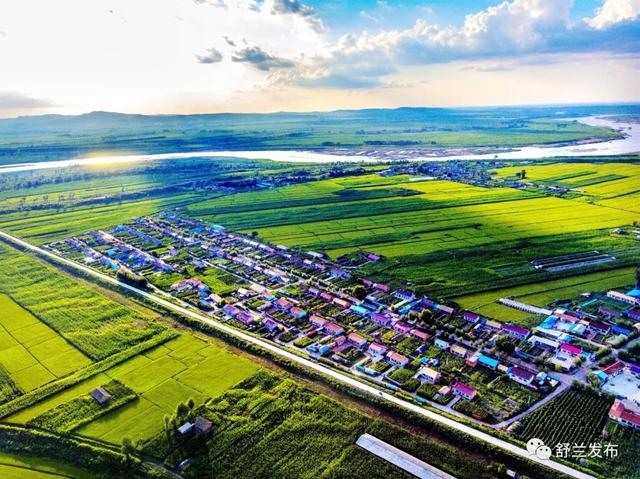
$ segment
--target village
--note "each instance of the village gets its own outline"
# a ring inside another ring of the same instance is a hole
[[[227,231],[224,226],[207,224],[172,212],[164,212],[105,230],[94,231],[46,245],[53,252],[162,295],[182,305],[201,310],[214,319],[259,336],[293,352],[338,369],[406,399],[464,419],[509,431],[520,419],[580,381],[617,397],[609,413],[610,419],[626,427],[640,428],[640,345],[636,339],[640,333],[640,289],[586,292],[567,307],[548,309],[501,297],[502,305],[540,317],[538,326],[531,329],[465,311],[449,301],[416,295],[406,284],[395,287],[368,279],[360,271],[363,265],[382,259],[373,252],[358,252],[331,260],[317,251],[302,252],[282,245],[267,243],[252,235]]]

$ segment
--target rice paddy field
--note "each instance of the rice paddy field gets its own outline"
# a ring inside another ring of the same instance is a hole
[[[149,338],[164,328],[151,317],[132,310],[71,279],[29,255],[22,254],[8,246],[0,245],[0,291],[40,320],[43,325],[35,323],[31,326],[33,332],[27,329],[22,336],[25,340],[39,345],[36,349],[41,356],[49,356],[68,342],[84,355],[68,354],[69,365],[78,366],[85,356],[95,360],[102,359],[116,352]],[[46,375],[40,365],[34,364],[34,374]],[[46,339],[52,328],[62,337]],[[14,362],[22,364],[23,361],[10,354]],[[61,368],[55,372],[64,372]],[[12,321],[10,316],[7,323]]]
[[[413,181],[407,176],[368,175],[335,179],[277,188],[266,191],[234,194],[189,205],[187,209],[196,217],[244,232],[257,232],[261,238],[283,245],[324,252],[333,258],[359,251],[373,252],[386,258],[383,262],[367,267],[365,273],[384,281],[408,281],[424,292],[448,296],[500,286],[529,282],[536,273],[527,263],[537,258],[595,249],[614,252],[620,262],[640,257],[640,245],[631,238],[613,238],[610,231],[617,227],[627,227],[640,219],[640,213],[632,209],[620,209],[578,196],[570,199],[543,195],[541,191],[478,187],[449,181]],[[593,169],[597,178],[607,177],[620,184],[614,190],[632,195],[640,170],[634,165],[578,165],[581,169]],[[616,169],[624,175],[629,167],[629,178],[616,179],[611,172]],[[512,176],[516,170],[504,168],[497,172],[504,177]],[[532,179],[545,166],[530,167]],[[597,182],[585,188],[601,188],[604,183]],[[569,169],[575,169],[576,165],[568,164]]]
[[[183,335],[133,358],[31,406],[5,419],[12,423],[25,424],[35,420],[52,410],[86,395],[94,388],[116,380],[137,394],[136,399],[73,430],[75,434],[118,444],[126,437],[136,441],[149,439],[163,430],[164,416],[172,414],[178,404],[193,399],[198,405],[207,399],[216,397],[231,387],[255,373],[259,368],[256,363],[231,353],[220,346],[214,345],[190,335]]]
[[[18,455],[0,452],[0,476],[4,479],[58,479],[63,478],[86,479],[90,479],[96,477],[91,472],[55,460],[32,456],[28,456]]]
[[[0,395],[0,402],[4,402],[24,392],[28,392],[56,378],[64,376],[90,363],[90,359],[56,332],[4,294],[0,294],[0,364],[5,373],[4,381],[16,394],[6,393]]]
[[[579,194],[581,200],[593,202],[596,204],[621,211],[640,212],[640,165],[625,163],[607,163],[603,164],[583,163],[554,163],[546,165],[526,166],[526,173],[527,179],[546,185],[566,187]],[[498,177],[506,178],[511,177],[523,168],[502,168],[497,170]]]

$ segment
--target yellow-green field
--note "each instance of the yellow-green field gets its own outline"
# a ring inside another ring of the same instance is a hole
[[[0,477],[3,479],[56,479],[60,478],[89,479],[96,477],[90,472],[55,460],[32,456],[27,456],[12,454],[0,451]]]
[[[179,403],[192,399],[199,403],[208,398],[216,397],[229,388],[255,373],[259,367],[253,362],[190,335],[183,335],[143,354],[139,355],[44,400],[7,418],[9,422],[23,424],[56,407],[88,393],[94,388],[116,379],[136,392],[138,399],[119,408],[76,430],[78,434],[118,444],[126,437],[137,440],[150,438],[162,430],[164,415],[172,414]]]
[[[22,391],[27,392],[58,377],[61,377],[90,363],[90,359],[70,344],[56,332],[4,294],[0,294],[0,363],[6,370]]]
[[[548,184],[570,188],[582,194],[585,201],[593,201],[598,204],[607,207],[636,213],[640,212],[640,165],[625,163],[606,163],[602,164],[578,163],[554,163],[549,165],[531,166],[524,167],[527,179]],[[523,167],[497,169],[498,177],[512,177],[516,173],[521,171]]]

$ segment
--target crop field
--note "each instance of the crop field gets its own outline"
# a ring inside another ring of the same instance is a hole
[[[549,165],[531,166],[526,167],[526,173],[527,179],[544,184],[569,188],[582,194],[580,199],[623,211],[640,212],[640,165],[623,163],[590,164],[586,163],[554,163]],[[499,177],[513,177],[515,173],[521,171],[522,167],[516,168],[502,168],[497,170]]]
[[[530,314],[498,304],[497,300],[501,298],[513,298],[519,301],[536,306],[543,307],[554,301],[573,298],[581,293],[592,291],[607,290],[634,284],[635,272],[635,267],[627,267],[614,270],[587,274],[566,278],[508,288],[499,289],[481,293],[450,298],[462,307],[502,321],[508,321],[518,324],[529,323],[531,319]],[[533,322],[540,321],[533,318]]]
[[[618,258],[640,256],[640,247],[629,239],[611,238],[610,231],[616,227],[629,225],[640,218],[639,213],[592,204],[586,201],[540,196],[541,193],[504,188],[484,188],[446,181],[410,181],[407,176],[386,177],[369,175],[335,179],[277,188],[268,191],[235,194],[192,204],[187,209],[196,217],[248,233],[257,232],[261,238],[280,244],[325,252],[332,258],[357,251],[368,251],[384,256],[386,260],[368,267],[366,273],[384,281],[403,280],[415,283],[419,290],[446,295],[456,292],[486,289],[490,286],[518,284],[517,277],[529,277],[537,273],[527,263],[539,257],[591,249],[615,251]]]
[[[138,216],[147,215],[165,209],[170,209],[184,206],[200,198],[197,194],[187,193],[161,198],[127,202],[123,204],[115,204],[104,206],[77,208],[66,211],[36,210],[2,215],[0,222],[0,228],[38,244],[62,239],[77,234],[114,225]]]
[[[59,479],[63,478],[86,479],[93,479],[95,475],[87,471],[59,461],[32,456],[10,454],[5,452],[0,451],[0,476],[4,479]]]
[[[303,388],[289,379],[285,379],[263,370],[206,404],[196,412],[214,421],[214,429],[206,443],[183,444],[177,447],[167,443],[167,435],[161,432],[143,451],[174,464],[197,450],[194,463],[184,472],[186,478],[212,477],[229,478],[291,477],[302,478],[346,478],[350,477],[391,478],[409,478],[407,474],[358,447],[355,442],[360,434],[367,432],[457,477],[482,479],[496,476],[492,460],[475,453],[472,446],[463,450],[456,448],[449,439],[435,436],[417,436],[385,421],[367,416],[341,403]]]
[[[226,351],[222,348],[189,335],[183,335],[145,353],[134,357],[106,371],[46,399],[9,417],[10,422],[26,424],[50,425],[55,430],[72,430],[78,434],[119,444],[126,436],[136,441],[148,439],[163,429],[163,416],[173,413],[178,404],[193,398],[198,404],[208,398],[216,397],[228,389],[256,372],[259,368],[255,363]],[[90,416],[92,404],[84,399],[94,387],[103,386],[111,392],[109,385],[115,381],[122,384],[122,397],[126,398],[115,409]],[[60,419],[62,411],[68,411],[69,420]],[[137,397],[132,398],[126,394],[128,389]]]
[[[0,404],[22,393],[27,392],[58,377],[63,376],[90,363],[90,359],[70,344],[54,330],[17,304],[4,294],[0,294],[0,381],[3,385],[0,395]]]
[[[599,396],[590,391],[573,388],[562,394],[552,401],[523,419],[521,428],[517,433],[518,438],[525,442],[532,438],[542,439],[544,443],[553,449],[555,445],[560,443],[579,444],[588,444],[595,440],[599,439],[599,435],[607,420],[607,413],[613,402],[612,398],[605,396]]]
[[[48,326],[47,328],[35,323],[14,333],[14,337],[27,341],[34,358],[53,356],[68,346],[66,340],[91,359],[100,359],[149,338],[165,327],[146,317],[74,281],[34,258],[20,253],[8,246],[0,245],[0,292],[10,296],[12,300]],[[26,383],[28,377],[33,381],[32,388],[51,374],[65,374],[65,368],[80,366],[87,360],[84,356],[73,349],[53,362],[47,359],[51,372],[38,363],[32,365],[33,370],[24,374]],[[18,346],[13,353],[6,354],[7,361],[12,361],[4,366],[11,372],[31,356],[24,347]],[[52,337],[45,341],[50,327],[63,337]],[[29,317],[24,316],[23,321],[30,321]]]

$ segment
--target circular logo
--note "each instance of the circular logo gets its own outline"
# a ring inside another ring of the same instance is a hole
[[[544,460],[546,460],[550,458],[552,454],[552,452],[551,448],[545,445],[541,445],[536,451],[536,455],[539,459]]]
[[[541,439],[537,438],[532,438],[527,442],[526,447],[527,450],[530,455],[536,454],[536,451],[542,446],[544,446],[544,442]]]

